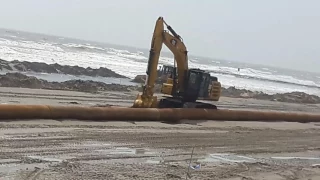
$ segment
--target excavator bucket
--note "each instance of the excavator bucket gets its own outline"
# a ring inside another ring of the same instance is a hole
[[[142,95],[138,94],[134,102],[132,107],[135,108],[156,108],[158,107],[158,103],[157,96],[153,96],[148,98],[149,97],[143,97]]]
[[[139,94],[138,94],[134,102],[132,107],[135,108],[139,108],[143,102],[142,99],[141,95]]]

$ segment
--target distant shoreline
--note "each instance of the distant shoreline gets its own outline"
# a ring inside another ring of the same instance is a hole
[[[7,73],[3,75],[0,75],[0,86],[5,87],[15,87],[37,89],[63,90],[67,90],[93,93],[100,93],[106,91],[116,91],[121,92],[142,91],[141,86],[138,85],[134,86],[126,85],[122,85],[118,83],[108,84],[101,82],[89,80],[84,80],[78,79],[59,82],[52,82],[37,78],[33,76],[29,76],[19,73]],[[294,92],[281,94],[277,94],[269,95],[262,92],[256,92],[248,90],[243,89],[239,89],[232,87],[227,88],[222,88],[222,96],[226,97],[237,98],[250,98],[264,100],[283,102],[296,103],[316,104],[320,104],[320,97],[314,95],[310,95],[302,92]],[[159,92],[161,85],[157,84],[156,83],[155,92]]]
[[[41,89],[69,90],[96,93],[100,91],[133,91],[131,90],[141,91],[141,81],[131,80],[138,85],[132,85],[117,83],[107,83],[96,80],[84,80],[80,78],[69,80],[63,80],[59,82],[49,81],[32,76],[28,76],[20,73],[30,72],[39,73],[73,75],[78,76],[80,75],[93,77],[118,78],[125,78],[129,80],[129,78],[121,75],[107,68],[101,68],[97,69],[89,68],[85,68],[77,66],[60,65],[56,63],[54,64],[49,64],[36,62],[18,61],[8,61],[0,59],[0,69],[3,71],[8,73],[0,76],[0,86],[7,87],[17,87]],[[285,93],[267,94],[264,92],[253,91],[245,89],[240,89],[233,87],[223,88],[222,89],[222,96],[236,98],[251,98],[263,100],[298,103],[320,103],[320,97],[300,92],[291,92]],[[159,93],[161,85],[157,84],[154,91]]]
[[[98,69],[90,68],[91,67],[85,68],[77,66],[61,65],[56,63],[54,64],[49,64],[41,62],[17,61],[19,60],[9,61],[0,59],[0,70],[8,72],[13,72],[11,71],[20,72],[24,72],[47,73],[65,74],[72,75],[82,75],[86,76],[95,77],[99,76],[102,77],[124,78],[131,79],[118,73],[117,73],[110,69],[102,67]],[[220,72],[214,71],[208,71],[212,73],[216,73],[219,79],[219,74],[228,75],[232,75],[239,78],[248,79],[254,79],[262,81],[274,82],[279,83],[285,84],[289,84],[301,86],[312,88],[316,88],[320,90],[320,86],[305,85],[301,84],[278,80],[274,79],[274,80],[265,78],[255,77],[244,75],[228,72],[218,71]]]

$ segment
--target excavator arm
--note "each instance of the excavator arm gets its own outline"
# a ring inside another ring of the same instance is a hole
[[[152,39],[150,52],[149,54],[148,65],[146,73],[147,75],[145,83],[143,89],[142,95],[138,95],[138,96],[134,103],[133,107],[144,107],[142,108],[157,107],[158,100],[156,96],[154,96],[154,87],[156,80],[158,77],[157,72],[158,64],[162,47],[164,43],[174,55],[174,58],[177,64],[178,74],[178,80],[176,84],[176,88],[178,92],[184,92],[184,80],[186,72],[188,69],[188,59],[186,47],[183,42],[181,37],[169,26],[166,23],[163,19],[163,17],[159,17],[156,23]],[[163,30],[165,24],[168,30],[168,31]]]
[[[174,55],[174,58],[177,65],[178,77],[178,82],[176,83],[176,87],[177,91],[183,93],[184,89],[185,81],[185,76],[186,72],[188,69],[188,59],[186,47],[181,39],[177,38],[178,37],[173,36],[166,31],[163,34],[163,38],[164,38],[163,42],[170,50]]]

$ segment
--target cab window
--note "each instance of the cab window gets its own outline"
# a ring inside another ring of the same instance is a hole
[[[189,83],[194,84],[196,83],[197,78],[197,74],[195,73],[191,73],[189,79]]]

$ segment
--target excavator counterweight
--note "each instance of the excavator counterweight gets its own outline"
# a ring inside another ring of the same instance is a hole
[[[209,73],[199,69],[189,69],[188,64],[188,51],[180,35],[170,26],[164,21],[163,17],[159,17],[156,23],[151,43],[151,47],[148,61],[147,72],[146,70],[147,77],[144,85],[142,94],[137,96],[137,98],[134,103],[133,107],[146,108],[200,108],[216,109],[215,105],[209,103],[199,102],[197,100],[204,96],[207,96],[213,100],[218,101],[220,97],[221,85],[216,77],[211,77]],[[154,89],[155,83],[158,77],[158,65],[161,50],[164,43],[173,54],[175,63],[178,66],[170,69],[172,69],[171,77],[167,79],[167,83],[163,83],[161,91],[166,97],[159,99],[154,95]],[[168,30],[163,30],[165,25]]]

